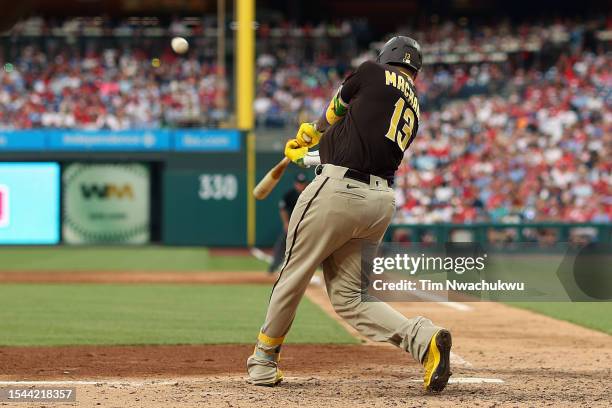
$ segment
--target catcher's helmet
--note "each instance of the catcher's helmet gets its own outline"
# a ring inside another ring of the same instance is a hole
[[[422,66],[422,56],[420,44],[412,38],[405,36],[395,36],[385,43],[377,57],[377,62],[385,64],[394,65],[405,66],[413,70],[417,73],[419,72]]]

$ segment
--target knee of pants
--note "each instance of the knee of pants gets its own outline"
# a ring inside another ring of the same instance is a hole
[[[349,313],[359,306],[362,300],[360,292],[346,291],[334,291],[330,293],[330,300],[335,311],[341,316],[345,314]]]

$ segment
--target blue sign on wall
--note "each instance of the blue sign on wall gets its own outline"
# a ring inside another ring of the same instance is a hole
[[[44,150],[46,147],[46,135],[48,132],[44,130],[20,131],[10,131],[0,131],[0,151],[5,150],[17,151],[34,150]]]
[[[195,151],[218,152],[235,152],[240,150],[240,133],[236,130],[178,130],[174,132],[174,149],[177,151]]]
[[[240,152],[241,142],[240,132],[236,130],[216,130],[194,129],[160,130],[127,130],[121,131],[101,130],[97,131],[81,130],[67,130],[49,129],[47,130],[12,130],[0,131],[0,152],[5,151],[45,150],[58,151],[103,151],[110,152],[125,151],[138,152],[159,151],[195,152]]]
[[[118,131],[81,131],[77,130],[65,131],[56,131],[48,132],[48,150],[71,151],[89,151],[93,150],[102,151],[153,151],[168,150],[170,146],[170,140],[169,131],[165,130],[146,130],[138,131],[134,130]]]
[[[60,166],[56,163],[46,163],[0,163],[0,244],[55,244],[59,242],[60,190]]]

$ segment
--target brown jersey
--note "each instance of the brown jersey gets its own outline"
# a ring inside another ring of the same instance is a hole
[[[388,179],[392,179],[403,157],[404,153],[416,135],[418,127],[419,107],[413,80],[394,66],[379,64],[370,60],[360,65],[357,70],[346,78],[340,89],[339,94],[342,102],[348,105],[348,110],[344,118],[330,127],[321,139],[320,146],[321,164],[327,163],[346,167]]]

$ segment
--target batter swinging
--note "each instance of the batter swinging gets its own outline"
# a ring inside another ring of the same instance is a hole
[[[422,65],[421,47],[413,38],[398,36],[387,41],[375,62],[365,62],[345,80],[322,117],[315,123],[302,123],[295,139],[288,141],[284,155],[301,165],[309,148],[321,142],[320,151],[321,166],[317,167],[315,179],[301,194],[290,219],[286,245],[285,263],[273,288],[265,321],[260,331],[254,353],[246,363],[252,384],[273,386],[282,381],[283,376],[278,366],[280,349],[294,319],[298,305],[316,268],[322,264],[328,294],[335,311],[362,334],[372,340],[389,342],[408,352],[424,366],[424,385],[427,390],[440,391],[446,386],[450,375],[451,334],[424,317],[407,318],[383,302],[362,302],[361,275],[361,248],[364,243],[380,243],[395,210],[394,192],[391,187],[396,170],[417,132],[419,121],[419,105],[413,83]]]

